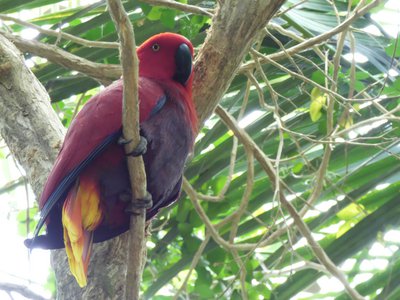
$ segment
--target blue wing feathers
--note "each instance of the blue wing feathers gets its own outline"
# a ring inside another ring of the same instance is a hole
[[[167,99],[166,95],[162,95],[158,101],[157,102],[153,109],[152,109],[150,113],[150,117],[151,117],[157,114],[164,106],[167,100]]]
[[[116,132],[110,135],[104,139],[102,143],[97,146],[90,154],[63,179],[54,191],[47,200],[41,211],[40,219],[35,229],[34,236],[35,237],[38,235],[40,230],[43,226],[48,216],[52,209],[65,194],[69,189],[81,172],[100,154],[111,144],[116,142],[122,133],[121,129]]]

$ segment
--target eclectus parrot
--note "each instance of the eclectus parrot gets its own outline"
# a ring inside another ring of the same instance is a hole
[[[101,242],[112,238],[128,230],[130,215],[127,211],[130,204],[131,190],[124,148],[119,141],[122,134],[122,80],[118,80],[90,99],[72,122],[66,135],[65,140],[46,183],[39,202],[41,216],[32,239],[25,240],[25,244],[30,248],[56,249],[65,247],[71,271],[80,286],[85,286],[87,281],[87,271],[93,242]],[[192,85],[193,75],[192,68],[193,46],[185,37],[171,33],[163,33],[151,37],[138,48],[139,68],[140,135],[147,141],[147,151],[142,153],[147,177],[147,187],[154,205],[146,211],[146,219],[152,219],[160,209],[176,201],[180,193],[185,160],[192,149],[197,129],[197,119],[192,96]],[[48,225],[45,235],[37,235],[44,224]]]

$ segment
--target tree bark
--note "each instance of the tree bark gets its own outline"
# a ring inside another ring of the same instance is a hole
[[[111,240],[93,245],[93,250],[88,272],[88,285],[84,288],[80,288],[76,282],[75,278],[71,275],[66,255],[64,249],[56,250],[52,251],[51,262],[53,269],[56,275],[57,285],[57,299],[72,299],[76,300],[81,299],[123,299],[125,291],[125,282],[127,249],[129,237],[127,232]]]
[[[64,130],[57,116],[51,107],[48,95],[37,79],[23,63],[23,59],[16,48],[0,34],[0,116],[0,132],[13,154],[26,171],[35,193],[39,195],[60,146]],[[266,25],[279,7],[283,4],[285,0],[254,0],[250,1],[236,0],[220,0],[221,7],[215,13],[210,31],[197,59],[195,66],[194,97],[199,118],[202,122],[211,115],[218,102],[227,89],[249,48],[261,29]],[[52,265],[56,274],[58,299],[120,299],[124,293],[123,279],[126,271],[127,233],[112,240],[94,245],[92,257],[89,267],[88,286],[81,290],[71,275],[64,250],[52,251]]]
[[[44,183],[55,159],[59,150],[64,134],[65,130],[55,112],[51,106],[49,96],[44,88],[29,69],[25,66],[23,57],[17,48],[8,40],[0,34],[0,133],[7,144],[13,155],[25,170],[29,181],[36,195],[40,195]]]

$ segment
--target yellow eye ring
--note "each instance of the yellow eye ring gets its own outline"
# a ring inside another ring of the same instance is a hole
[[[156,43],[152,45],[152,49],[155,53],[156,52],[160,50],[160,48],[159,44]]]

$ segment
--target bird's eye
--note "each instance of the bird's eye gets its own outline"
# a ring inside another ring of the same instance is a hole
[[[156,52],[160,50],[160,48],[159,44],[156,43],[152,45],[152,49],[155,53]]]

